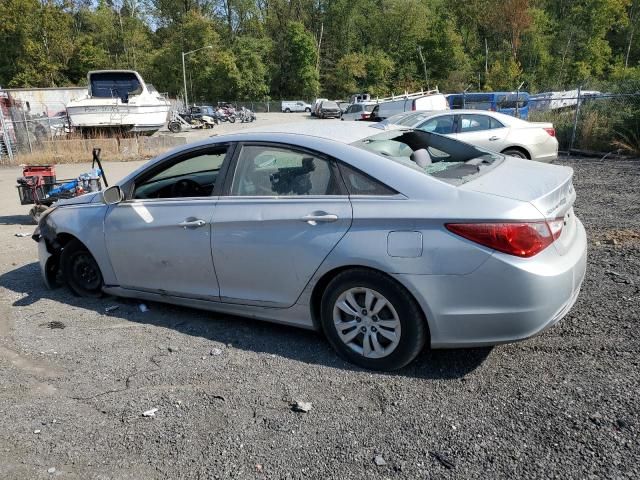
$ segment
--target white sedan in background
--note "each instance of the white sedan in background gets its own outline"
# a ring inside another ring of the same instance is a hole
[[[558,153],[558,142],[555,136],[555,130],[552,123],[529,122],[507,115],[495,112],[474,110],[451,110],[447,111],[419,111],[407,112],[393,116],[379,123],[376,127],[390,130],[394,125],[407,127],[442,134],[485,149],[507,155],[544,162],[551,162],[557,159]]]

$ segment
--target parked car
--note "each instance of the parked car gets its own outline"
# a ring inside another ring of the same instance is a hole
[[[437,93],[428,93],[426,94],[414,94],[400,97],[395,99],[379,102],[380,106],[377,112],[377,117],[382,120],[403,112],[423,110],[438,111],[449,110],[449,105],[447,99],[444,95]]]
[[[214,137],[177,148],[156,158],[104,191],[61,201],[44,213],[35,232],[43,278],[50,287],[60,276],[77,295],[98,297],[101,293],[212,310],[321,331],[344,358],[362,367],[385,370],[402,367],[416,357],[426,342],[433,348],[477,346],[516,341],[535,335],[559,321],[570,309],[578,295],[586,267],[586,233],[572,208],[576,197],[571,168],[526,161],[493,153],[434,133],[406,128],[386,131],[375,130],[367,124],[329,121],[270,127]]]
[[[311,112],[312,106],[306,102],[299,100],[294,101],[282,101],[281,108],[282,112],[288,113],[295,112]]]
[[[471,110],[452,110],[445,112],[410,112],[392,117],[376,125],[381,128],[386,128],[391,125],[415,128],[448,136],[482,148],[512,156],[544,162],[551,162],[557,159],[558,153],[558,145],[553,124],[544,122],[529,122],[507,115],[495,112]]]
[[[370,102],[372,103],[355,103],[349,106],[345,113],[344,112],[342,116],[342,120],[347,121],[357,121],[368,120],[372,111],[376,107],[376,103]]]
[[[350,102],[338,100],[336,102],[338,105],[340,109],[343,114],[345,113],[351,104]]]
[[[317,98],[315,101],[313,106],[311,112],[310,111],[311,116],[317,116],[319,107],[323,101],[327,101],[329,99],[323,98]]]
[[[336,102],[329,100],[324,100],[320,105],[317,112],[316,116],[321,119],[334,118],[340,118],[342,114],[340,108]]]

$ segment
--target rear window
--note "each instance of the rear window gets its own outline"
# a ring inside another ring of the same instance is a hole
[[[339,108],[337,103],[336,102],[328,101],[324,101],[321,106],[323,107],[321,108],[332,108],[337,109]]]
[[[433,133],[419,130],[405,129],[384,132],[358,141],[353,144],[358,147],[372,152],[413,169],[420,173],[432,176],[455,185],[465,183],[490,167],[499,163],[503,159],[502,155],[492,153],[462,142]]]
[[[373,110],[376,106],[375,104],[371,105],[368,105],[364,106],[365,111],[368,112],[372,112]]]

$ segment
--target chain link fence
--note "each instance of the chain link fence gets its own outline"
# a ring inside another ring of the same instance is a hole
[[[530,99],[528,121],[553,122],[561,151],[585,153],[603,153],[614,152],[633,155],[640,155],[640,93],[603,93],[578,89],[568,95],[560,95],[534,96]]]
[[[580,89],[570,91],[531,95],[527,103],[523,103],[517,115],[533,122],[551,122],[555,128],[561,151],[582,153],[597,152],[617,152],[632,155],[640,155],[640,93],[605,93]],[[56,150],[61,159],[60,152],[65,150],[56,141],[82,138],[70,127],[63,104],[47,105],[45,111],[35,113],[21,104],[8,101],[0,96],[0,165],[18,164],[24,161],[38,161],[40,152]],[[198,102],[199,105],[213,105],[231,104],[238,108],[244,107],[258,113],[282,112],[282,101],[215,101],[211,102]],[[310,100],[302,100],[312,105]]]

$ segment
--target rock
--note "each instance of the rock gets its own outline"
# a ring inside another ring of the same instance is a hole
[[[36,434],[40,434],[41,432],[41,430],[39,429],[35,429],[33,433]]]
[[[170,353],[174,353],[178,351],[178,348],[174,346],[170,346],[167,348]]]
[[[376,455],[373,460],[376,465],[379,466],[383,466],[387,464],[387,463],[381,455]]]
[[[149,309],[146,304],[142,303],[138,305],[140,312],[144,313],[148,311]]]
[[[210,355],[213,356],[218,356],[222,354],[222,350],[218,348],[214,348],[210,351]]]
[[[56,472],[56,471],[55,467],[52,467],[50,468],[46,471],[50,474],[52,474]]]
[[[153,408],[144,412],[143,412],[142,416],[147,417],[155,417],[155,414],[158,410],[158,408]]]
[[[297,412],[308,413],[312,408],[312,404],[313,403],[309,402],[296,401],[292,406],[292,410]]]
[[[603,416],[598,412],[595,412],[589,416],[589,418],[594,424],[599,425],[601,424],[603,420]]]

